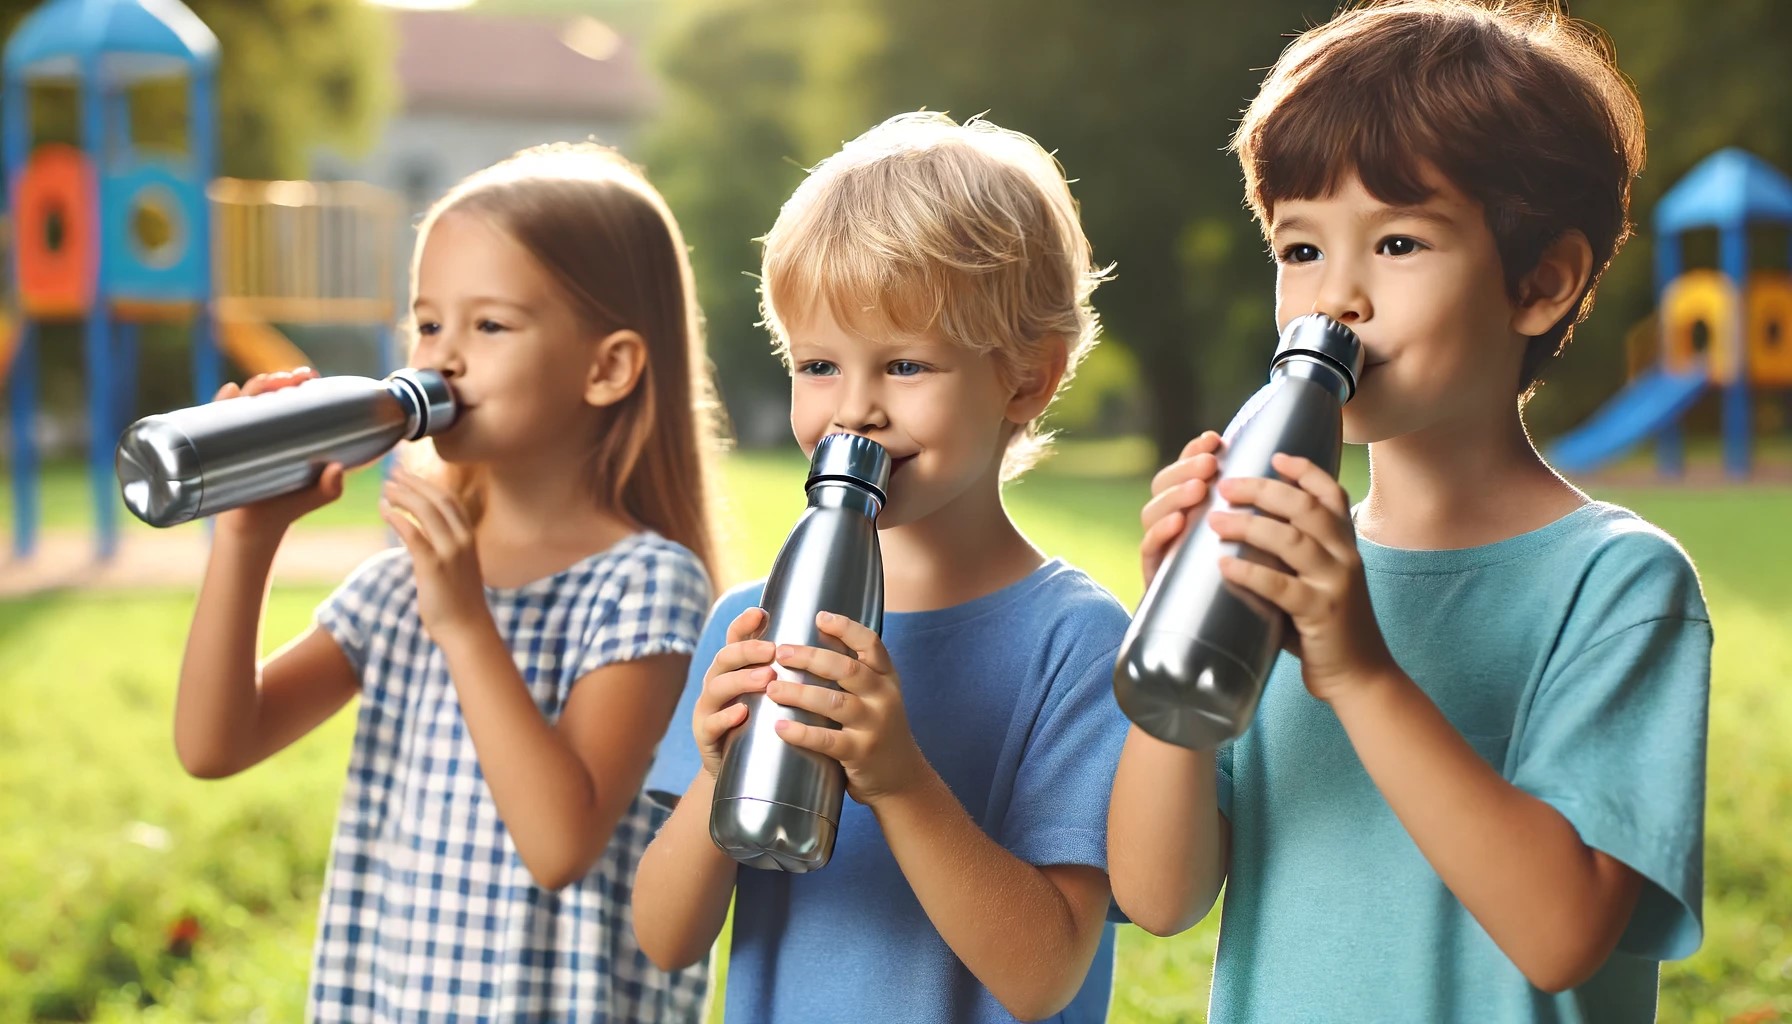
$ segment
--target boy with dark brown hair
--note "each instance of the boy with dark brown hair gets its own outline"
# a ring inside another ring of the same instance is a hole
[[[1272,70],[1235,136],[1249,199],[1277,260],[1277,324],[1318,310],[1353,328],[1367,352],[1356,398],[1345,409],[1345,439],[1370,445],[1370,490],[1354,508],[1336,481],[1308,461],[1278,456],[1278,479],[1228,480],[1221,493],[1249,511],[1213,515],[1217,531],[1281,558],[1287,572],[1229,559],[1226,578],[1289,613],[1295,637],[1271,676],[1251,730],[1215,753],[1169,746],[1133,728],[1116,777],[1109,828],[1111,881],[1120,907],[1147,930],[1168,935],[1196,923],[1227,886],[1210,1016],[1220,1020],[1653,1021],[1659,961],[1689,955],[1700,942],[1704,774],[1711,629],[1693,567],[1672,539],[1623,508],[1592,500],[1554,473],[1529,443],[1521,403],[1591,305],[1595,282],[1627,235],[1629,187],[1642,162],[1642,111],[1600,37],[1550,4],[1409,0],[1354,8],[1295,39]],[[1155,479],[1141,552],[1149,578],[1215,476],[1219,437],[1205,433]]]

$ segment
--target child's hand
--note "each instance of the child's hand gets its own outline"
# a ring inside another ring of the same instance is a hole
[[[441,487],[396,468],[385,484],[380,503],[381,517],[393,528],[411,555],[418,591],[418,610],[426,629],[439,645],[456,629],[490,616],[472,529],[461,503]]]
[[[839,639],[856,657],[814,647],[781,646],[775,651],[778,664],[838,683],[841,690],[780,679],[767,686],[767,696],[783,705],[808,711],[840,724],[839,730],[788,721],[777,722],[777,732],[787,743],[837,759],[845,767],[848,791],[861,804],[871,806],[918,783],[930,770],[909,729],[897,675],[879,635],[867,627],[835,613],[821,612],[816,623],[822,632]]]
[[[279,537],[298,518],[339,498],[343,489],[343,466],[333,463],[325,467],[317,481],[307,488],[220,513],[215,518],[216,528],[227,533],[257,537]],[[257,395],[297,385],[320,376],[310,367],[301,367],[292,371],[251,376],[241,387],[233,383],[225,383],[216,394],[214,402]]]
[[[1158,472],[1151,483],[1152,495],[1141,511],[1141,522],[1145,529],[1140,548],[1144,581],[1149,586],[1171,546],[1182,533],[1187,523],[1187,511],[1198,506],[1207,499],[1212,480],[1219,474],[1217,454],[1221,446],[1221,435],[1208,430],[1190,441],[1183,450],[1179,459]]]
[[[1267,516],[1241,511],[1210,513],[1208,523],[1222,539],[1246,543],[1280,559],[1293,571],[1284,572],[1238,558],[1222,558],[1221,573],[1229,581],[1263,597],[1288,613],[1297,633],[1288,646],[1302,659],[1303,677],[1311,695],[1329,702],[1345,690],[1397,669],[1376,623],[1350,517],[1346,492],[1328,473],[1307,459],[1277,453],[1272,465],[1288,482],[1259,478],[1234,478],[1222,482],[1219,493],[1234,506],[1252,506]]]
[[[704,679],[702,690],[697,700],[692,723],[693,732],[704,768],[714,779],[719,773],[724,742],[730,732],[745,722],[749,711],[746,705],[734,703],[738,697],[763,690],[774,677],[774,670],[770,667],[775,645],[769,641],[754,638],[754,634],[764,624],[765,612],[759,608],[748,608],[732,621],[726,631],[727,644],[719,650]]]

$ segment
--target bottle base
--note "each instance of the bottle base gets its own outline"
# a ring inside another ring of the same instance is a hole
[[[1180,643],[1165,646],[1176,647],[1182,655],[1172,672],[1164,659],[1151,657],[1142,643],[1122,655],[1114,671],[1115,699],[1126,716],[1146,733],[1162,741],[1195,750],[1214,749],[1244,733],[1253,717],[1263,685],[1250,668],[1230,655],[1199,640],[1179,637]]]
[[[713,805],[710,827],[711,837],[718,847],[743,866],[799,874],[821,869],[829,862],[838,826],[827,818],[801,807],[762,799],[741,797],[717,800]]]

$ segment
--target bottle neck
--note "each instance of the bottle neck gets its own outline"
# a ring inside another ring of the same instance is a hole
[[[1271,370],[1269,377],[1272,381],[1283,378],[1308,380],[1332,393],[1341,403],[1348,402],[1354,392],[1354,386],[1346,373],[1329,360],[1314,356],[1295,354],[1282,359]]]
[[[844,481],[825,480],[810,485],[807,492],[808,506],[814,508],[842,508],[857,512],[869,519],[875,519],[881,509],[877,498],[867,490]]]

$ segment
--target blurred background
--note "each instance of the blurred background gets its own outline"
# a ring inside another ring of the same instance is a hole
[[[23,266],[57,264],[81,204],[64,193],[92,123],[126,139],[92,173],[132,198],[126,232],[141,257],[101,296],[29,289],[0,299],[0,376],[6,383],[0,525],[13,547],[0,569],[0,1021],[287,1021],[301,1018],[320,885],[352,727],[348,715],[244,776],[209,784],[182,775],[169,740],[174,679],[206,545],[202,526],[157,533],[120,514],[108,473],[111,439],[136,416],[192,403],[201,384],[301,359],[329,373],[378,373],[402,359],[394,337],[417,214],[461,176],[529,144],[592,137],[624,149],[665,193],[691,244],[712,355],[739,448],[726,462],[731,583],[762,573],[801,506],[802,462],[788,436],[785,376],[757,322],[757,243],[805,169],[884,116],[921,107],[988,118],[1039,138],[1071,176],[1098,259],[1117,272],[1097,293],[1105,339],[1054,412],[1060,452],[1007,492],[1015,516],[1041,546],[1087,568],[1130,605],[1138,601],[1137,514],[1151,471],[1200,429],[1220,427],[1262,378],[1273,340],[1271,267],[1225,142],[1286,36],[1331,15],[1332,3],[1264,0],[1227,9],[1137,0],[491,0],[378,4],[362,0],[186,0],[202,36],[163,0],[0,0],[5,67],[9,243]],[[1703,948],[1663,970],[1662,1021],[1792,1021],[1792,538],[1792,275],[1792,119],[1792,17],[1781,0],[1579,0],[1571,12],[1605,28],[1647,112],[1649,161],[1631,204],[1639,230],[1603,280],[1596,309],[1529,409],[1532,432],[1593,495],[1630,506],[1676,535],[1699,566],[1716,626]],[[361,472],[342,501],[303,522],[284,551],[263,634],[269,648],[297,633],[334,581],[387,540],[374,511],[377,476]],[[55,9],[154,11],[179,37],[122,80],[110,120],[91,122],[77,60],[25,19]],[[1114,1020],[1203,1021],[1217,920],[1168,941],[1124,930]],[[1358,496],[1366,479],[1360,450],[1348,453],[1343,480]],[[183,225],[209,222],[209,244],[185,238]]]

